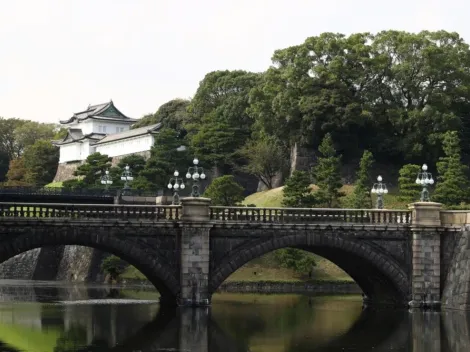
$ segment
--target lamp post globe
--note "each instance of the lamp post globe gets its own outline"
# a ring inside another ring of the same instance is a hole
[[[123,172],[121,176],[121,180],[125,182],[124,185],[122,195],[126,195],[130,189],[129,182],[133,182],[133,178],[130,166],[128,165],[126,165]]]
[[[377,195],[376,204],[376,208],[379,209],[383,209],[384,205],[383,195],[388,193],[388,190],[385,183],[382,182],[383,178],[380,174],[377,178],[377,183],[374,183],[370,192]]]
[[[428,168],[427,164],[423,164],[421,170],[422,168],[422,171],[418,173],[415,183],[422,186],[422,189],[420,197],[420,201],[423,202],[430,202],[430,198],[429,191],[428,187],[434,184],[434,180],[431,173],[427,171],[429,169]]]
[[[184,186],[183,178],[179,177],[179,173],[176,169],[173,174],[173,177],[170,178],[168,185],[168,189],[173,189],[174,193],[173,194],[172,205],[179,205],[180,203],[180,198],[179,193],[178,193],[181,188],[181,190],[185,189],[185,184]]]
[[[196,156],[193,160],[193,166],[189,167],[187,173],[186,172],[186,177],[189,181],[191,179],[193,180],[191,196],[194,197],[198,197],[200,196],[199,191],[199,184],[200,180],[205,180],[206,176],[202,167],[198,166],[199,164],[199,160]]]

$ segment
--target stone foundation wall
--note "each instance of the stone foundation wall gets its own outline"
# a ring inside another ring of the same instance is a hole
[[[63,163],[59,164],[56,174],[53,181],[56,182],[62,182],[68,180],[75,179],[74,172],[81,165],[85,162],[83,161],[76,161],[78,162]],[[131,155],[140,155],[147,159],[150,157],[150,151],[145,151],[141,152],[133,153],[113,157],[111,163],[113,167],[117,165],[124,157]]]
[[[100,269],[102,260],[107,254],[94,248],[79,246],[66,246],[64,250],[60,264],[56,276],[56,280],[62,281],[95,282],[104,280],[104,275],[101,274]]]
[[[104,282],[104,276],[101,272],[101,262],[108,254],[103,252],[89,247],[77,246],[58,246],[54,247],[45,247],[32,250],[21,254],[6,261],[0,265],[0,279],[23,280],[49,280],[87,282]]]
[[[454,251],[449,264],[442,295],[442,303],[443,307],[453,309],[461,309],[470,310],[470,227],[468,227],[462,232],[449,234],[449,236],[456,236],[456,245],[452,250]],[[449,253],[452,249],[448,249]]]
[[[79,166],[83,164],[83,162],[79,161],[78,162],[68,163],[60,163],[58,166],[56,174],[54,178],[53,182],[62,182],[68,180],[70,180],[76,178],[73,173],[77,170],[78,166]]]
[[[28,280],[32,279],[35,271],[36,265],[41,249],[37,248],[27,252],[23,253],[12,258],[0,264],[0,279],[9,279]]]

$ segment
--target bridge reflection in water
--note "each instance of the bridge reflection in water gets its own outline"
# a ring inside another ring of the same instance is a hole
[[[310,297],[291,295],[277,296],[247,295],[228,295],[217,296],[212,307],[191,308],[187,307],[167,308],[154,304],[123,300],[119,301],[103,299],[60,303],[0,303],[0,351],[49,351],[54,352],[103,351],[157,351],[172,350],[176,351],[219,352],[258,351],[262,352],[353,351],[462,352],[470,349],[470,314],[458,311],[433,312],[429,311],[383,310],[361,309],[360,300],[345,297]]]

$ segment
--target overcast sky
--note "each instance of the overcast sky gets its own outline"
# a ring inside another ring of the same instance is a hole
[[[45,122],[57,122],[92,104],[113,100],[116,106],[126,115],[137,118],[154,111],[163,103],[174,98],[190,98],[207,72],[226,69],[242,69],[252,71],[264,71],[269,65],[274,50],[302,43],[306,38],[326,31],[345,33],[394,29],[417,32],[424,29],[456,31],[470,43],[470,29],[468,17],[470,13],[470,1],[466,0],[258,0],[0,0],[0,117],[17,117]]]

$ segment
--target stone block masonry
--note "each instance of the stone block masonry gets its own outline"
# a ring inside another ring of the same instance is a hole
[[[412,234],[412,247],[413,251],[412,264],[412,306],[420,306],[424,304],[428,306],[439,305],[440,299],[440,247],[440,234],[436,232],[417,231]]]
[[[210,200],[205,198],[186,198],[182,200],[183,204],[183,221],[188,222],[181,229],[181,236],[180,245],[181,249],[180,278],[181,292],[180,290],[179,305],[197,306],[210,304],[209,279],[210,245],[210,230],[212,226],[206,223],[209,219],[209,208]]]

